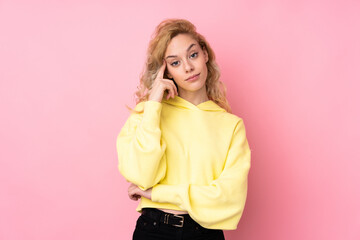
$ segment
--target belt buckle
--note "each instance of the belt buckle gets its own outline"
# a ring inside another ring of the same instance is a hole
[[[181,216],[174,214],[174,218],[175,217],[181,218],[180,222],[182,223],[180,224],[173,224],[173,226],[179,227],[183,227],[184,223],[184,216]]]

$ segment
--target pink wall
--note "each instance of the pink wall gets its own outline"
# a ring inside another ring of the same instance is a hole
[[[360,98],[358,94],[360,77],[359,64],[360,60],[359,1],[221,1],[144,1],[140,4],[135,1],[27,1],[1,0],[0,8],[0,239],[8,240],[113,239],[130,239],[138,215],[135,211],[136,204],[127,198],[127,184],[117,170],[116,137],[128,114],[124,104],[134,105],[132,94],[136,89],[139,74],[142,68],[147,44],[156,25],[165,18],[172,17],[186,18],[193,22],[214,47],[222,73],[222,80],[228,85],[228,97],[235,113],[245,120],[253,157],[250,175],[248,199],[245,212],[237,230],[226,232],[227,239],[274,239],[281,240],[328,239],[360,239],[360,203],[359,146]]]

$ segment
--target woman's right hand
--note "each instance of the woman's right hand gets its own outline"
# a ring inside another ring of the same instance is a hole
[[[163,64],[160,68],[156,78],[154,81],[150,90],[149,100],[152,100],[160,102],[162,101],[163,97],[165,91],[169,91],[165,99],[169,99],[170,97],[174,98],[176,94],[177,96],[178,94],[177,89],[173,81],[169,79],[165,79],[164,77],[164,73],[166,66],[166,62],[167,61],[163,60]]]
[[[136,201],[142,197],[143,197],[147,198],[151,200],[151,198],[152,188],[148,189],[144,191],[142,190],[136,185],[132,183],[131,183],[129,187],[128,188],[128,195],[130,199]]]

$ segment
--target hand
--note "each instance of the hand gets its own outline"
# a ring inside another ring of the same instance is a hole
[[[149,100],[153,100],[156,101],[161,102],[164,94],[164,91],[168,91],[168,93],[166,99],[169,99],[170,97],[174,98],[176,93],[177,96],[178,94],[177,89],[173,81],[169,79],[164,79],[164,73],[166,66],[166,62],[167,61],[163,60],[163,63],[158,72],[157,76],[154,81],[150,90]]]
[[[151,200],[151,196],[152,188],[148,189],[145,191],[141,190],[138,186],[132,183],[131,183],[129,187],[128,188],[128,195],[130,199],[136,201],[140,198],[143,197],[147,198]]]

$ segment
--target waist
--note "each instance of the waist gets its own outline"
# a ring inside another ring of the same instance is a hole
[[[188,214],[188,212],[186,211],[181,211],[177,210],[167,209],[157,208],[160,210],[167,213],[175,214],[179,215],[180,214]]]
[[[176,214],[168,213],[158,209],[154,208],[143,208],[142,211],[142,215],[143,215],[147,217],[160,222],[160,223],[179,228],[192,228],[196,227],[198,228],[202,228],[199,224],[192,219],[189,214]]]
[[[139,213],[141,212],[142,208],[152,208],[163,209],[179,211],[185,211],[185,210],[180,208],[177,206],[173,204],[167,203],[162,203],[154,202],[149,199],[142,197],[136,209]]]

